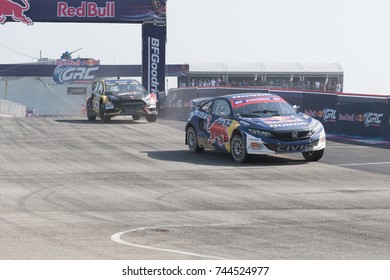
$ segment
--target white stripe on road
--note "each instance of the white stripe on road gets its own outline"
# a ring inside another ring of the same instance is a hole
[[[390,164],[390,162],[373,162],[369,163],[358,163],[344,164],[336,165],[339,166],[356,166],[371,165],[383,165]]]
[[[122,235],[132,232],[140,231],[144,230],[153,229],[163,228],[180,227],[195,227],[216,226],[231,225],[233,224],[224,223],[220,224],[197,225],[179,225],[163,226],[143,228],[138,228],[124,231],[116,233],[115,234],[111,236],[111,240],[117,243],[125,245],[144,249],[151,250],[167,252],[171,253],[191,256],[209,259],[213,259],[226,260],[228,259],[226,258],[216,256],[199,254],[190,252],[175,250],[155,247],[132,243],[126,242],[121,239]]]

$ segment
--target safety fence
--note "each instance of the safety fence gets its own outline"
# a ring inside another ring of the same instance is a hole
[[[317,119],[322,122],[328,134],[332,134],[351,137],[376,139],[390,141],[390,96],[386,96],[366,94],[354,94],[327,92],[306,91],[279,89],[255,88],[222,88],[216,87],[198,88],[195,87],[191,88],[179,88],[170,90],[166,93],[160,94],[159,98],[160,108],[159,115],[164,118],[179,120],[187,120],[191,107],[192,99],[202,97],[219,96],[233,93],[262,92],[277,94],[282,97],[291,104],[299,106],[299,111]]]
[[[13,102],[6,100],[0,99],[0,115],[12,117],[26,117],[26,106],[18,103]]]

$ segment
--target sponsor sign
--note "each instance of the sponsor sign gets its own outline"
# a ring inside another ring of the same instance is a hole
[[[91,2],[81,1],[80,6],[72,6],[65,2],[57,2],[57,17],[72,18],[115,18],[115,2],[105,2],[105,6],[101,7],[100,8],[96,2]]]
[[[158,93],[165,90],[165,52],[166,30],[166,25],[157,25],[150,23],[144,23],[142,29],[143,46],[142,50],[143,54],[142,71],[142,83],[149,93],[155,93],[158,97]]]
[[[386,130],[387,126],[386,122],[387,116],[386,100],[381,98],[353,97],[340,96],[337,108],[337,133],[350,136],[354,136],[376,138],[385,139],[387,136]]]
[[[310,116],[322,122],[326,132],[329,133],[334,133],[336,129],[337,111],[337,95],[333,94],[303,93],[303,103],[301,111]]]
[[[61,59],[57,60],[57,66],[54,71],[53,76],[53,80],[58,84],[86,83],[90,83],[94,80],[96,72],[99,68],[100,62],[101,61],[90,58],[83,58],[79,59]]]
[[[166,20],[166,0],[114,0],[96,0],[92,1],[72,0],[63,1],[57,0],[0,0],[0,24],[10,21],[21,22],[28,25],[32,25],[35,22],[94,22],[98,23],[102,22],[111,23],[142,23],[148,20]]]
[[[87,87],[67,87],[67,94],[70,95],[86,95],[87,93]]]
[[[366,112],[368,113],[354,115],[356,114],[352,114],[344,113],[346,114],[339,113],[338,117],[340,122],[341,121],[350,122],[355,122],[364,123],[365,128],[366,127],[371,127],[369,126],[379,127],[382,125],[383,119],[384,114],[382,113]]]

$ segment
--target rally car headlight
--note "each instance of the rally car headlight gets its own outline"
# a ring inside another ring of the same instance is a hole
[[[316,134],[320,132],[323,128],[322,124],[320,122],[316,122],[318,123],[314,125],[310,131],[310,136]]]
[[[270,137],[274,136],[270,132],[256,129],[248,129],[250,133],[254,135],[254,136],[261,137],[261,138],[264,137]]]
[[[157,102],[157,98],[156,94],[152,93],[149,94],[143,99],[147,104],[149,107],[155,107]]]
[[[116,96],[112,95],[109,95],[107,96],[110,101],[116,101],[120,99]]]

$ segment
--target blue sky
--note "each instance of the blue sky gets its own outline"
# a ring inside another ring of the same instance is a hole
[[[167,63],[206,62],[246,63],[251,62],[280,63],[340,63],[345,73],[345,92],[390,94],[390,54],[390,36],[386,32],[390,24],[390,1],[382,0],[365,1],[361,0],[293,0],[167,0],[168,20]],[[63,51],[84,48],[76,53],[83,57],[93,57],[100,60],[104,64],[141,64],[141,25],[135,24],[35,23],[32,27],[18,23],[8,22],[0,26],[0,64],[36,61],[38,57],[58,58]]]

